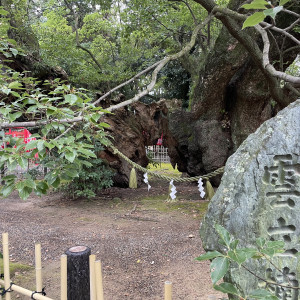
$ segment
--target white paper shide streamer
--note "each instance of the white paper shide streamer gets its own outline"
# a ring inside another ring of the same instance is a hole
[[[198,181],[198,189],[200,193],[200,197],[203,198],[204,198],[205,194],[204,188],[203,185],[202,179],[201,177]]]
[[[148,191],[149,191],[151,187],[148,180],[148,174],[146,173],[144,173],[144,184],[145,182],[148,186]]]
[[[176,195],[177,191],[176,188],[173,183],[173,180],[171,180],[170,183],[170,196],[172,200],[176,199]]]

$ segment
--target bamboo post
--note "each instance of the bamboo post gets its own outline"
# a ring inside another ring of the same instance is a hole
[[[42,286],[42,271],[41,254],[41,244],[37,243],[35,245],[35,262],[36,280],[36,290],[37,292],[41,292],[43,287]]]
[[[4,274],[2,272],[2,268],[0,268],[0,274]],[[0,292],[0,300],[2,300],[2,296]],[[2,287],[0,283],[0,291]]]
[[[61,300],[67,300],[67,255],[63,254],[62,256],[61,254]]]
[[[10,285],[10,279],[9,260],[9,256],[8,237],[8,233],[4,233],[2,234],[3,246],[3,256],[4,274],[4,287],[6,290],[9,289]],[[11,297],[9,292],[7,293],[6,294],[6,300],[11,300]]]
[[[166,281],[165,284],[165,300],[172,300],[172,282],[168,281]]]
[[[12,285],[12,290],[17,292],[28,297],[30,297],[30,299],[43,300],[55,300],[53,299],[48,297],[41,294],[39,294],[19,286],[15,284]],[[0,279],[0,283],[2,284],[3,282],[4,281]],[[7,292],[6,297],[10,294],[8,293]]]
[[[96,283],[96,288],[97,300],[104,300],[103,289],[102,269],[102,268],[100,259],[99,261],[95,261],[95,265]]]
[[[90,279],[90,300],[97,300],[96,297],[96,290],[95,273],[95,266],[96,256],[94,255],[90,255],[89,257],[89,261]]]

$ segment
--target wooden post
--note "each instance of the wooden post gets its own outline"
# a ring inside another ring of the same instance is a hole
[[[10,285],[10,279],[9,260],[9,256],[8,237],[8,233],[4,233],[2,234],[3,246],[3,256],[4,274],[4,287],[6,290],[9,289]],[[6,298],[4,299],[8,300],[11,300],[11,296],[9,292],[5,294]]]
[[[168,281],[166,281],[165,284],[165,300],[172,300],[172,282]]]
[[[35,245],[35,261],[36,279],[36,290],[37,292],[41,292],[43,287],[42,286],[42,273],[41,256],[41,244],[37,243]]]
[[[67,255],[63,254],[62,256],[61,254],[61,300],[67,300]]]
[[[99,260],[95,262],[95,266],[96,280],[96,284],[97,300],[104,300],[103,289],[102,269],[101,262],[101,261]]]
[[[84,246],[76,246],[67,250],[65,253],[67,256],[67,296],[68,300],[90,300],[90,290],[89,267],[89,257],[91,253],[91,248]]]

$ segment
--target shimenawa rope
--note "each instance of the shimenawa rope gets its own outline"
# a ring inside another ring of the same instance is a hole
[[[211,178],[221,174],[224,173],[224,166],[208,174],[195,177],[181,178],[175,178],[168,176],[158,174],[143,167],[130,160],[129,158],[122,153],[115,147],[112,145],[108,146],[113,150],[113,153],[118,155],[118,156],[122,158],[131,165],[138,170],[142,171],[143,173],[147,173],[162,179],[169,181],[174,180],[172,181],[179,182],[192,182],[197,181],[201,178],[205,180],[209,180]]]

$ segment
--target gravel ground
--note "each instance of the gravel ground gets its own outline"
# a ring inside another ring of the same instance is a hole
[[[60,255],[69,248],[76,245],[85,245],[90,247],[93,253],[102,261],[105,299],[113,300],[126,299],[140,300],[155,299],[163,299],[164,282],[168,280],[173,283],[173,299],[197,300],[222,299],[221,294],[213,290],[211,286],[209,267],[208,262],[198,262],[193,259],[204,252],[202,248],[198,232],[202,214],[196,209],[182,209],[163,211],[156,209],[152,206],[151,198],[161,196],[164,192],[159,184],[151,188],[149,195],[145,186],[136,190],[112,188],[105,191],[96,199],[92,201],[82,200],[72,201],[65,199],[59,194],[53,194],[42,198],[31,197],[25,202],[20,200],[15,193],[8,198],[0,200],[0,231],[9,233],[11,260],[33,265],[34,259],[34,243],[39,241],[42,245],[43,278],[48,296],[59,300],[59,267]],[[179,186],[178,193],[181,202],[201,205],[197,192],[197,186]],[[27,288],[34,289],[34,279],[32,271],[16,275],[15,282]],[[141,201],[145,196],[151,196],[149,202]],[[23,296],[14,294],[13,299],[23,299]]]

